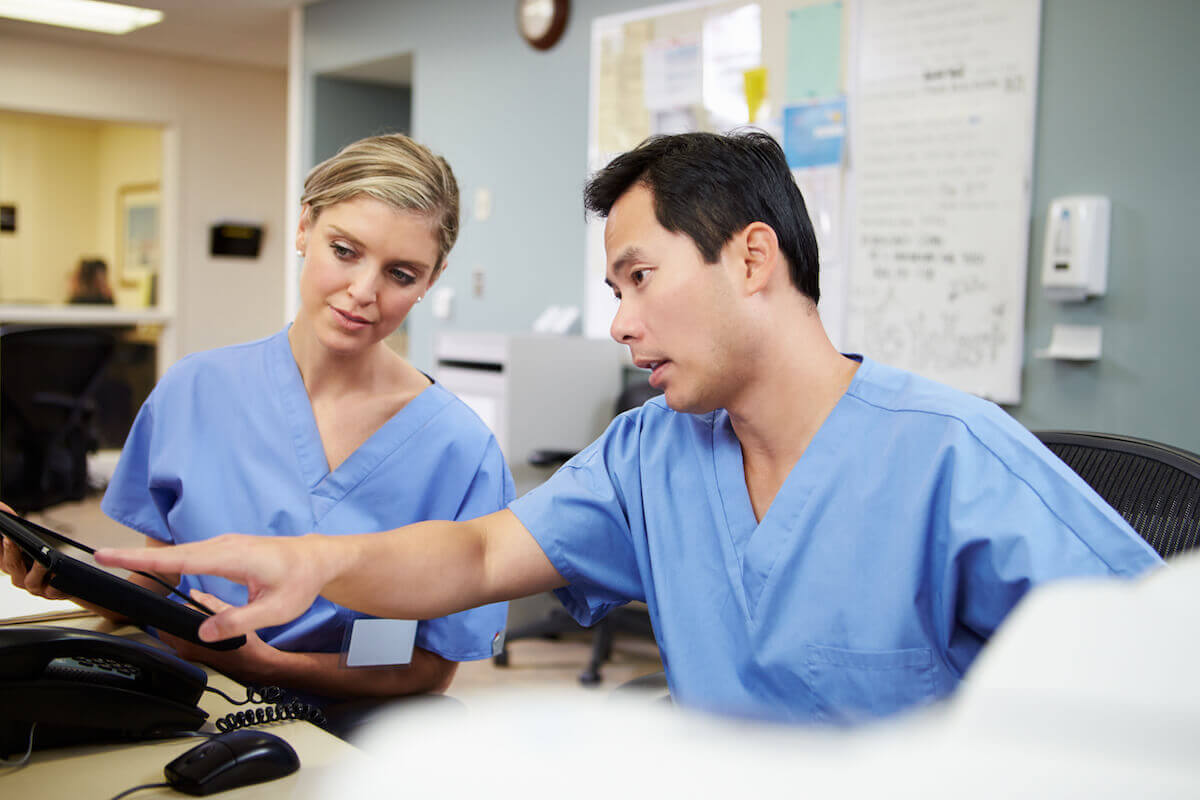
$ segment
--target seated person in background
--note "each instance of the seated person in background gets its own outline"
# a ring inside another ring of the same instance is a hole
[[[458,231],[459,192],[448,163],[403,135],[386,135],[357,141],[309,172],[295,247],[304,259],[300,308],[292,325],[269,338],[188,356],[170,368],[139,412],[101,506],[110,517],[148,536],[147,546],[200,541],[231,530],[255,530],[264,536],[291,538],[314,530],[332,536],[432,519],[474,518],[503,508],[514,496],[513,482],[493,435],[463,403],[391,350],[384,342],[441,274]],[[248,644],[232,652],[218,652],[163,635],[184,657],[210,664],[241,682],[278,685],[325,697],[380,697],[446,690],[460,661],[488,657],[507,620],[504,603],[420,620],[410,668],[355,670],[338,666],[344,634],[356,613],[321,597],[296,620],[250,633]],[[216,609],[246,602],[246,588],[219,578],[183,576],[181,589]],[[40,564],[26,574],[15,545],[5,543],[3,566],[17,585],[50,596]]]
[[[76,271],[72,274],[69,295],[69,303],[76,304],[113,304],[114,300],[112,290],[108,280],[107,264],[103,260],[97,259],[82,259]]]
[[[678,703],[719,712],[803,721],[863,719],[929,703],[953,690],[994,631],[1031,586],[1067,575],[1136,575],[1161,563],[1152,549],[1077,476],[996,405],[861,356],[840,354],[829,342],[818,315],[818,250],[804,204],[778,143],[763,133],[733,135],[690,134],[652,138],[599,171],[585,189],[588,209],[606,217],[607,280],[620,302],[610,331],[665,394],[624,415],[544,484],[497,513],[470,522],[424,522],[395,532],[349,537],[315,536],[278,540],[236,535],[174,549],[100,552],[102,563],[223,576],[256,587],[250,604],[206,620],[200,634],[215,639],[286,621],[304,610],[317,594],[371,614],[421,617],[552,589],[585,625],[631,599],[647,603],[672,695]]]

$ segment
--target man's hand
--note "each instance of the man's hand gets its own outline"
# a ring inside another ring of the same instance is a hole
[[[267,644],[254,631],[246,634],[246,644],[236,649],[228,651],[219,651],[204,647],[159,630],[162,641],[172,647],[180,657],[190,661],[203,663],[242,683],[269,685],[278,682],[276,677],[283,652]],[[216,596],[194,589],[191,593],[192,598],[219,613],[235,608]]]
[[[322,536],[286,537],[282,538],[228,534],[206,541],[169,547],[125,550],[102,549],[95,552],[96,560],[103,565],[161,573],[219,576],[247,586],[248,604],[240,607],[228,606],[203,622],[197,632],[203,641],[216,641],[241,635],[250,635],[259,628],[286,623],[298,617],[309,608],[331,575],[337,574],[339,549],[328,545]]]

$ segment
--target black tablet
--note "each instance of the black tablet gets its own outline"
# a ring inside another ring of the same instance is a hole
[[[199,625],[214,612],[153,575],[143,572],[138,573],[160,584],[184,602],[179,603],[124,578],[120,571],[101,566],[92,559],[93,549],[46,528],[0,510],[0,533],[18,545],[28,557],[27,565],[35,561],[46,567],[49,577],[49,585],[65,593],[128,617],[134,624],[157,628],[189,641],[218,650],[230,650],[241,646],[246,641],[244,636],[212,642],[201,641],[197,633]]]

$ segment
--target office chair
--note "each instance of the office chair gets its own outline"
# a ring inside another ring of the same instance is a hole
[[[584,686],[593,686],[602,682],[600,667],[611,658],[614,639],[617,633],[627,633],[654,638],[648,612],[639,604],[631,604],[612,610],[592,627],[592,650],[589,662],[578,678]],[[492,660],[498,666],[508,666],[508,643],[521,639],[540,637],[553,639],[562,634],[589,630],[578,623],[563,608],[554,608],[542,618],[506,632],[504,648]],[[615,405],[615,416],[640,406],[661,392],[642,381],[628,385],[619,395]],[[562,465],[576,453],[571,451],[539,450],[530,455],[529,462],[536,466]]]
[[[1045,445],[1078,474],[1107,502],[1165,559],[1197,546],[1200,542],[1200,455],[1152,441],[1111,434],[1063,431],[1043,431],[1034,433]]]
[[[97,449],[94,429],[95,393],[114,350],[113,336],[104,330],[80,327],[6,327],[0,330],[0,498],[21,513],[41,510],[62,501],[82,499],[87,489],[87,452]]]

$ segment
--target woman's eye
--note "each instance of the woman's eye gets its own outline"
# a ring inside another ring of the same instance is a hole
[[[645,270],[638,269],[630,272],[630,277],[632,281],[635,285],[640,284],[644,279],[646,272]]]
[[[415,282],[415,277],[409,273],[401,270],[393,270],[391,273],[393,279],[403,285],[410,285]]]
[[[331,247],[337,258],[344,259],[349,258],[353,256],[353,251],[349,248],[337,243],[333,243]]]

